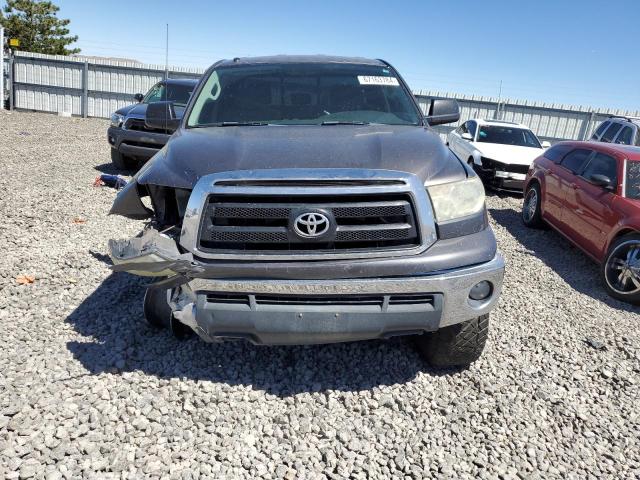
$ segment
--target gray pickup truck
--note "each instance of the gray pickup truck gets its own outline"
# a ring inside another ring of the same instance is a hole
[[[436,366],[466,366],[479,357],[486,342],[490,312],[495,306],[501,290],[504,264],[488,221],[483,186],[475,173],[448,150],[430,125],[454,122],[460,117],[456,101],[433,100],[425,117],[404,81],[392,66],[381,60],[319,56],[276,56],[219,61],[208,70],[190,100],[182,119],[178,119],[171,101],[148,105],[145,122],[151,128],[168,125],[176,130],[170,140],[118,195],[110,213],[151,221],[138,237],[109,241],[113,270],[160,278],[146,291],[144,312],[152,325],[168,326],[177,334],[192,330],[209,342],[241,338],[257,344],[304,344],[338,342],[414,335],[426,360]]]
[[[177,116],[181,116],[192,93],[198,83],[198,79],[180,78],[163,80],[154,85],[145,96],[139,93],[134,96],[135,103],[119,109],[112,114],[110,125],[107,132],[108,143],[111,147],[111,159],[114,166],[119,169],[130,169],[152,157],[166,144],[172,132],[164,126],[150,127],[145,124],[146,109],[149,104],[161,101],[171,101]]]

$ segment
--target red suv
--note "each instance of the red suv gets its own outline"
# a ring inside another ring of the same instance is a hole
[[[540,227],[546,224],[550,225],[600,264],[602,278],[606,289],[613,297],[632,303],[640,304],[640,147],[576,141],[559,143],[548,149],[533,162],[525,180],[525,190],[522,219],[528,227]]]

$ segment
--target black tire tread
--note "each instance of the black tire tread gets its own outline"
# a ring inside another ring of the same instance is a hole
[[[132,169],[134,163],[133,160],[125,156],[120,152],[114,148],[111,148],[111,160],[113,165],[119,170],[128,170]]]
[[[418,345],[422,355],[431,366],[442,367],[468,366],[480,357],[487,340],[489,328],[489,313],[477,318],[441,329],[435,332],[428,333],[418,338]]]
[[[155,288],[147,288],[144,298],[143,309],[144,315],[146,320],[149,325],[155,328],[169,328],[171,324],[172,313],[171,308],[166,299],[167,292],[165,289]]]

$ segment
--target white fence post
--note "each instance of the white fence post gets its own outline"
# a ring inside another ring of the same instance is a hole
[[[84,65],[82,81],[83,89],[82,104],[81,109],[82,107],[82,114],[83,118],[88,118],[88,92],[89,74],[88,76],[89,69],[89,65],[88,61],[84,61]]]
[[[4,105],[5,97],[4,99],[5,85],[4,58],[4,28],[0,25],[0,109],[4,109]]]

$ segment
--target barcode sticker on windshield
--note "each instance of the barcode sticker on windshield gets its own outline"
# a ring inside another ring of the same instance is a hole
[[[399,86],[398,79],[394,77],[376,76],[357,76],[358,80],[361,85],[369,85],[392,86]]]

